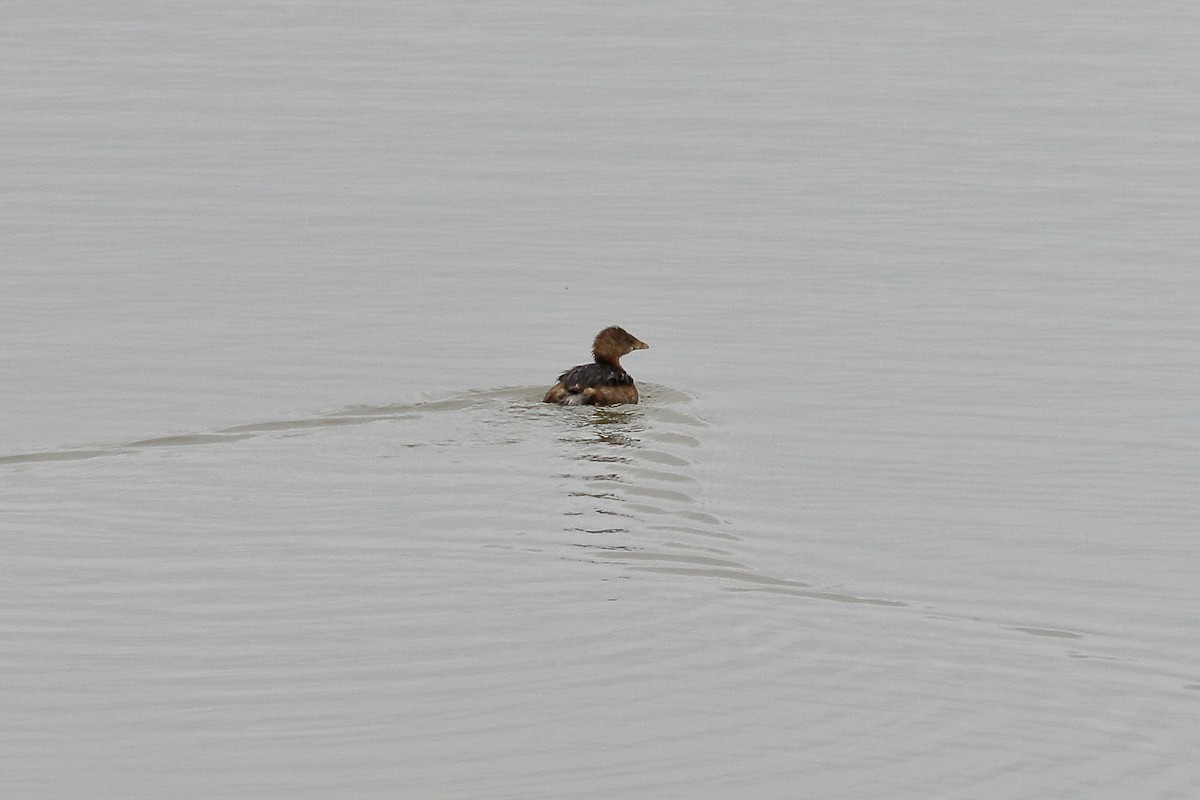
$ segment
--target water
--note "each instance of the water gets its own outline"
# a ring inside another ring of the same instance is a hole
[[[1200,632],[1196,529],[1200,162],[1196,11],[1187,5],[1093,6],[1083,15],[1041,5],[846,4],[826,9],[691,3],[580,8],[210,3],[195,7],[31,8],[12,13],[1,35],[0,336],[0,781],[13,797],[615,797],[1193,797],[1200,782]],[[608,323],[623,324],[652,347],[627,357],[644,403],[610,410],[546,408],[539,396]]]

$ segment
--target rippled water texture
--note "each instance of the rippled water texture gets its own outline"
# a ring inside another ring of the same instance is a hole
[[[694,2],[587,6],[256,3],[17,9],[0,31],[0,688],[0,783],[5,797],[822,798],[1194,798],[1200,785],[1199,412],[1200,209],[1198,11],[1184,5],[840,4],[827,7]],[[644,402],[606,409],[547,407],[540,396],[606,324],[622,324],[651,347],[625,357]]]

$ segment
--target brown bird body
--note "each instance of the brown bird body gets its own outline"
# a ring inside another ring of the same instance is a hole
[[[619,363],[621,357],[635,350],[648,349],[647,345],[620,327],[611,326],[598,333],[593,344],[593,363],[576,366],[563,373],[545,395],[544,402],[565,405],[610,405],[624,403],[637,403],[639,399],[637,388],[632,378]]]

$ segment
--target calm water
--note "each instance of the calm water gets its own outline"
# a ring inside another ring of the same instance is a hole
[[[606,4],[586,6],[209,3],[28,8],[10,13],[0,36],[0,629],[0,783],[9,797],[210,797],[1193,798],[1200,789],[1200,492],[1200,270],[1200,11],[1185,3],[1055,9],[1041,4]],[[645,402],[610,410],[546,408],[539,395],[608,323],[622,323],[652,347],[627,358]]]

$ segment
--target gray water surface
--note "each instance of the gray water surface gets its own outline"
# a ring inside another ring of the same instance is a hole
[[[11,797],[1189,798],[1200,788],[1200,539],[1200,356],[1199,12],[1188,4],[837,4],[622,3],[573,8],[365,3],[36,6],[9,13],[0,39],[0,666],[0,783]],[[540,394],[612,322],[651,344],[626,359],[644,402],[611,409],[548,408]]]

